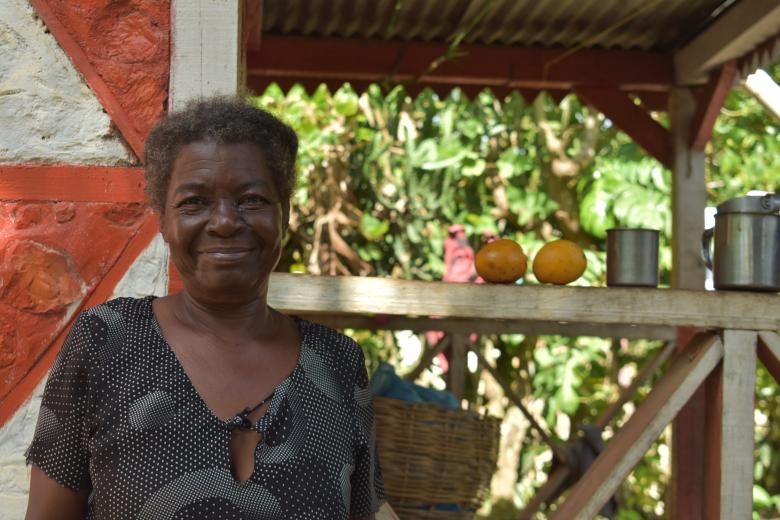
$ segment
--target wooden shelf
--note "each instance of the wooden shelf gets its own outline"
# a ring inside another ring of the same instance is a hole
[[[335,277],[274,273],[270,281],[269,304],[282,311],[311,317],[320,315],[321,321],[344,327],[434,329],[482,332],[515,332],[632,337],[671,339],[677,326],[757,330],[780,330],[780,298],[774,294],[728,291],[700,291],[667,289],[580,287],[489,285],[397,280],[371,277]]]

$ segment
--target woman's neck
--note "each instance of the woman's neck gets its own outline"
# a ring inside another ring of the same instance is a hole
[[[185,290],[173,296],[172,309],[175,318],[183,325],[193,330],[201,331],[226,341],[231,344],[239,344],[247,341],[268,339],[274,337],[278,333],[282,320],[282,315],[275,311],[267,305],[266,298],[264,294],[245,302],[203,302],[195,299]]]

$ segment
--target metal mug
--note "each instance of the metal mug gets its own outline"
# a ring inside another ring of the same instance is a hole
[[[658,281],[659,231],[653,229],[631,228],[615,228],[607,230],[607,286],[645,287],[657,287]]]
[[[715,228],[705,229],[702,239],[702,256],[706,266],[713,271],[713,285],[717,289],[747,290],[780,292],[780,216],[776,213],[780,207],[780,198],[773,193],[762,197],[756,196],[748,196],[730,200],[719,205],[715,219]],[[711,244],[714,236],[714,255],[710,255]]]

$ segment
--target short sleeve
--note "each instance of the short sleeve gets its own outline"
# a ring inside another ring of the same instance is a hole
[[[369,386],[363,353],[359,349],[359,356],[354,383],[354,393],[356,405],[356,423],[353,453],[355,465],[351,480],[350,519],[368,518],[378,511],[381,505],[385,500],[384,486],[376,450],[376,429],[372,396]]]
[[[59,483],[74,490],[83,489],[90,486],[89,471],[89,453],[87,447],[94,401],[94,389],[98,374],[97,346],[106,333],[105,323],[94,315],[82,313],[68,335],[47,380],[33,440],[26,454],[27,464],[34,464]]]

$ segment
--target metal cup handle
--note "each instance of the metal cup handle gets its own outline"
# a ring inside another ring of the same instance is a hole
[[[701,253],[705,266],[712,271],[713,267],[711,255],[710,251],[711,247],[711,244],[714,232],[714,228],[709,228],[704,231],[702,235]]]

